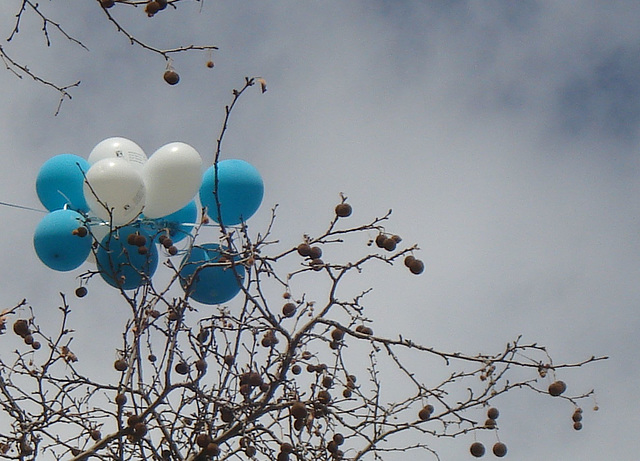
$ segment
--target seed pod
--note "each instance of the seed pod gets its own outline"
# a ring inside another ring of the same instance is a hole
[[[300,256],[307,257],[311,254],[311,247],[308,243],[303,243],[299,245],[298,244],[297,251]]]
[[[154,0],[155,1],[149,1],[145,7],[145,11],[149,17],[153,16],[160,10],[160,6],[158,2]]]
[[[211,68],[215,67],[214,66],[214,62],[212,60],[208,60],[206,63],[206,67]]]
[[[34,337],[30,334],[24,336],[24,343],[27,345],[32,345],[34,341]]]
[[[97,429],[95,429],[90,432],[90,437],[95,441],[97,441],[101,439],[101,432]]]
[[[298,401],[295,401],[290,408],[291,415],[296,419],[302,419],[306,417],[307,415],[307,411],[306,407],[302,402]]]
[[[492,407],[488,409],[487,413],[487,417],[494,420],[498,419],[499,415],[499,411],[497,408],[493,407]]]
[[[127,243],[130,245],[134,246],[136,245],[137,237],[140,234],[134,233],[132,233],[128,235],[127,239]]]
[[[344,437],[341,433],[337,433],[333,435],[333,441],[339,446],[343,444],[344,442]]]
[[[87,288],[83,286],[79,287],[75,290],[75,295],[79,298],[85,297],[88,292]]]
[[[222,407],[220,411],[221,411],[221,420],[226,423],[229,423],[233,421],[234,417],[233,411],[229,408],[225,407]]]
[[[323,376],[322,383],[323,387],[327,388],[331,388],[333,384],[333,379],[329,376],[325,376],[324,378]]]
[[[83,226],[79,226],[75,231],[75,235],[76,235],[79,237],[83,237],[87,236],[88,232],[87,228]]]
[[[224,361],[227,366],[232,366],[235,362],[235,357],[232,355],[227,355],[224,357]]]
[[[101,6],[106,9],[113,7],[115,4],[115,0],[100,0]]]
[[[294,451],[294,447],[289,443],[285,442],[280,445],[281,452],[287,453],[291,453]]]
[[[492,449],[493,453],[496,457],[503,457],[506,455],[507,451],[507,447],[504,443],[500,442],[496,442],[498,443],[495,443]]]
[[[328,405],[331,401],[331,397],[330,393],[326,390],[321,390],[323,391],[318,392],[317,398],[320,403],[324,405]]]
[[[577,431],[582,429],[583,425],[581,422],[577,421],[578,422],[574,422],[573,427]]]
[[[392,238],[389,238],[385,239],[383,246],[385,250],[389,251],[393,251],[396,249],[397,245],[397,244]]]
[[[312,246],[309,253],[309,257],[312,259],[319,259],[321,258],[323,253],[321,248],[318,246]]]
[[[118,406],[123,406],[127,401],[127,397],[123,394],[117,394],[115,398],[115,401]]]
[[[173,70],[168,70],[164,73],[163,77],[166,82],[171,85],[175,85],[179,82],[180,78],[177,72]]]
[[[341,203],[336,206],[335,211],[336,215],[339,217],[347,217],[351,215],[352,211],[352,206],[347,203]]]
[[[343,330],[339,328],[336,328],[332,330],[331,335],[333,340],[335,341],[339,341],[343,339],[344,335],[345,334]]]
[[[291,370],[294,375],[299,375],[302,371],[302,370],[301,366],[296,364],[292,366]]]
[[[144,255],[148,253],[148,248],[145,246],[139,246],[137,250],[140,255]]]
[[[30,331],[29,326],[27,320],[23,319],[19,319],[14,322],[13,327],[13,332],[22,337],[24,337],[30,334]]]
[[[421,274],[424,270],[424,264],[421,260],[417,259],[415,259],[409,266],[410,272],[416,275],[417,275]]]
[[[195,366],[198,372],[201,374],[205,373],[207,369],[207,364],[205,360],[204,359],[200,359],[195,362]]]
[[[33,343],[31,345],[34,350],[39,350],[41,347],[41,343],[37,341],[33,341]]]
[[[296,306],[295,304],[290,302],[285,304],[282,309],[282,312],[285,317],[289,318],[294,316],[296,312]]]
[[[417,259],[412,255],[409,255],[404,258],[404,265],[408,268],[410,268],[412,263]]]
[[[220,454],[220,450],[218,444],[212,442],[208,444],[205,450],[205,454],[209,456],[217,456]]]
[[[474,442],[470,447],[470,452],[473,456],[478,458],[483,456],[485,453],[485,448],[483,444],[479,442]]]
[[[166,0],[156,0],[156,1],[159,5],[159,9],[162,10],[166,8],[168,4],[168,1]]]
[[[375,241],[376,245],[380,248],[384,248],[384,245],[387,239],[388,239],[386,235],[382,234],[380,234],[376,237]]]
[[[558,380],[550,384],[548,390],[549,394],[553,396],[558,396],[565,392],[566,388],[566,384],[562,381]]]
[[[258,387],[263,384],[263,380],[259,373],[255,372],[251,372],[253,373],[249,373],[248,380],[248,384],[255,387]]]
[[[497,423],[495,419],[489,418],[485,420],[484,426],[489,429],[494,429],[497,425]]]
[[[189,366],[186,362],[180,361],[182,362],[178,362],[175,366],[175,372],[181,375],[185,375],[188,374],[189,370]]]
[[[425,406],[419,411],[418,416],[420,420],[425,421],[429,419],[434,410],[433,406],[429,404]]]
[[[119,359],[114,362],[114,367],[117,371],[122,372],[123,372],[128,368],[128,364],[126,360],[122,359]]]
[[[134,427],[134,434],[139,438],[143,437],[147,432],[147,425],[143,422],[138,422]]]
[[[135,414],[133,414],[129,416],[127,420],[127,425],[130,427],[134,427],[134,426],[142,421],[142,419],[139,415]]]
[[[196,443],[199,447],[204,448],[211,443],[211,438],[208,434],[202,433],[196,437]]]
[[[178,249],[176,246],[172,245],[167,249],[168,253],[172,256],[174,256],[178,253]]]

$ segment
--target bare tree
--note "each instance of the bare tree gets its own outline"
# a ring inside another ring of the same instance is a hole
[[[164,76],[165,81],[172,85],[178,83],[179,77],[172,65],[172,56],[179,53],[194,51],[204,51],[208,53],[207,66],[212,67],[211,51],[217,50],[217,46],[191,44],[164,49],[142,40],[135,33],[130,31],[122,25],[119,15],[143,14],[149,17],[159,14],[168,14],[171,10],[175,10],[186,0],[94,0],[96,15],[101,15],[114,26],[115,31],[130,43],[163,58],[167,64]],[[43,34],[47,47],[51,46],[54,35],[59,35],[65,40],[75,45],[80,49],[89,51],[83,40],[73,35],[68,30],[56,16],[53,1],[41,3],[30,0],[20,0],[15,16],[14,26],[7,38],[8,43],[17,40],[23,18],[29,14],[34,15],[41,21]],[[0,58],[4,64],[6,69],[19,78],[30,77],[37,82],[58,92],[60,98],[56,112],[56,116],[63,102],[72,99],[71,90],[79,86],[81,82],[77,81],[65,84],[58,83],[52,78],[45,75],[46,71],[35,70],[27,63],[22,62],[21,58],[13,56],[8,46],[0,46]]]
[[[25,300],[2,313],[2,330],[9,325],[25,344],[11,353],[3,346],[0,358],[0,459],[205,460],[349,460],[384,459],[385,453],[410,450],[422,451],[440,460],[434,442],[439,438],[453,438],[481,430],[495,433],[494,455],[503,457],[507,446],[498,438],[499,412],[494,399],[517,389],[548,395],[569,405],[576,430],[582,427],[581,401],[592,398],[593,390],[571,394],[565,383],[570,370],[607,358],[591,356],[572,363],[555,363],[545,347],[516,338],[491,355],[442,350],[399,334],[392,338],[376,335],[366,307],[370,290],[353,292],[349,281],[373,265],[389,266],[389,270],[407,270],[407,276],[421,275],[424,268],[417,245],[407,245],[387,227],[391,211],[359,225],[350,223],[351,206],[342,193],[333,218],[323,230],[303,234],[299,242],[280,242],[271,232],[277,208],[267,228],[254,236],[246,225],[226,226],[212,222],[204,210],[184,249],[178,250],[164,227],[140,240],[137,232],[121,235],[118,228],[110,228],[109,238],[93,245],[94,254],[114,240],[131,255],[159,242],[168,282],[161,284],[136,266],[143,283],[133,290],[124,288],[124,279],[113,279],[128,312],[114,364],[116,379],[98,378],[73,346],[72,338],[85,333],[74,322],[70,299],[61,293],[58,326],[40,325],[36,312]],[[213,313],[190,297],[199,272],[211,267],[228,274],[241,292],[232,300],[219,304]],[[218,256],[185,278],[180,272],[189,254],[209,241],[219,245]],[[216,166],[231,112],[243,92],[261,80],[247,78],[241,90],[234,90],[218,140]],[[97,274],[114,269],[100,265],[79,275],[78,297],[84,297]],[[469,449],[472,456],[483,456],[486,447],[474,441]],[[78,228],[77,238],[93,238],[91,225]]]

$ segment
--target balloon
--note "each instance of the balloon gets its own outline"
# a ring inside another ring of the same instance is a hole
[[[154,220],[154,227],[159,230],[165,229],[169,229],[169,235],[174,243],[182,240],[190,233],[193,228],[198,216],[198,209],[195,201],[191,201],[185,206],[179,210],[169,215]]]
[[[126,226],[117,229],[104,237],[97,252],[97,266],[103,279],[109,284],[115,287],[120,287],[126,290],[137,288],[147,282],[154,274],[158,264],[158,254],[156,246],[151,243],[151,238],[142,230],[135,226]],[[138,233],[146,239],[145,247],[147,251],[144,255],[139,252],[139,246],[128,242],[130,235]]]
[[[147,192],[144,212],[146,217],[153,218],[161,217],[177,211],[186,205],[198,192],[202,178],[202,160],[199,153],[192,147],[184,143],[174,142],[163,146],[156,150],[143,167],[142,172]]]
[[[121,158],[108,158],[99,161],[91,166],[86,176],[86,181],[83,188],[86,200],[95,216],[107,221],[111,221],[113,225],[120,225],[130,223],[140,214],[144,206],[145,192],[144,182],[140,173],[125,160]],[[108,210],[112,210],[111,215]]]
[[[220,263],[221,254],[219,244],[209,243],[198,246],[194,246],[181,264],[180,275],[181,284],[186,293],[193,299],[203,304],[219,304],[228,301],[237,295],[241,288],[245,273],[244,266],[239,264],[234,266],[223,263],[206,267],[205,264]]]
[[[33,242],[36,253],[40,260],[49,268],[59,271],[69,271],[77,268],[86,260],[91,250],[92,238],[88,235],[82,236],[73,234],[73,231],[84,225],[84,217],[78,212],[68,209],[54,210],[45,216],[35,229]]]
[[[234,159],[220,161],[217,168],[218,184],[218,195],[220,204],[220,216],[219,216],[214,192],[215,188],[215,166],[210,167],[204,174],[199,193],[201,204],[206,207],[208,216],[218,223],[220,217],[223,225],[235,225],[247,220],[255,213],[261,204],[264,192],[264,187],[262,179],[258,171],[250,164],[242,160]]]
[[[133,166],[140,169],[147,161],[147,156],[139,145],[128,139],[120,137],[111,137],[102,141],[95,146],[88,157],[89,164],[93,165],[99,161],[108,158],[122,158],[126,160]]]
[[[50,211],[61,209],[67,206],[75,210],[86,212],[90,209],[83,195],[84,174],[89,170],[90,165],[84,158],[71,154],[60,154],[49,159],[41,167],[36,180],[36,192],[42,204]]]

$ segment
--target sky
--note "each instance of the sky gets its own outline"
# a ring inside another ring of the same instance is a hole
[[[110,136],[124,136],[140,144],[148,154],[168,142],[181,141],[193,146],[211,163],[226,104],[247,75],[264,77],[269,90],[262,95],[256,87],[244,95],[234,113],[223,146],[223,158],[242,158],[257,167],[266,183],[263,206],[249,224],[253,230],[265,229],[272,205],[279,204],[274,232],[282,242],[294,247],[305,233],[318,235],[329,221],[342,191],[354,209],[352,220],[364,222],[393,208],[389,230],[420,246],[426,269],[422,277],[412,277],[398,267],[374,269],[361,282],[375,287],[366,305],[378,334],[402,335],[439,348],[469,352],[496,352],[519,335],[526,341],[547,345],[556,362],[576,362],[597,354],[611,359],[561,375],[576,393],[595,389],[599,412],[586,411],[582,432],[571,429],[571,407],[522,391],[506,398],[501,406],[500,439],[508,444],[511,460],[636,460],[640,415],[637,392],[640,369],[638,354],[640,167],[640,5],[636,1],[558,0],[536,1],[338,1],[222,2],[182,3],[179,9],[149,18],[139,9],[116,7],[111,11],[140,38],[160,48],[192,43],[216,45],[213,70],[206,67],[207,53],[178,54],[172,61],[182,80],[174,87],[163,82],[164,59],[130,44],[91,2],[47,2],[42,6],[90,51],[83,50],[50,29],[51,46],[47,48],[38,17],[25,13],[18,35],[2,45],[6,52],[46,78],[64,85],[82,80],[55,117],[58,94],[26,77],[19,79],[7,71],[0,72],[0,135],[4,165],[0,170],[0,201],[40,208],[34,183],[41,164],[58,153],[73,153],[86,157],[96,143]],[[2,206],[0,224],[6,244],[1,255],[2,307],[11,307],[25,296],[42,319],[55,314],[59,291],[73,292],[80,272],[56,273],[42,265],[33,251],[32,234],[42,214]],[[117,296],[93,281],[88,298],[72,302],[77,321],[91,330],[118,323]],[[470,437],[438,445],[442,460],[467,459]],[[11,0],[0,4],[0,32],[8,38],[21,1]],[[105,346],[94,341],[83,345],[86,354],[105,354]]]

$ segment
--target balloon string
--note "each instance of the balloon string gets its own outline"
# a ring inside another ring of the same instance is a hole
[[[0,201],[0,205],[10,207],[27,210],[30,211],[34,211],[42,213],[48,213],[48,211],[40,209],[37,209],[25,206],[13,204],[5,202]]]

